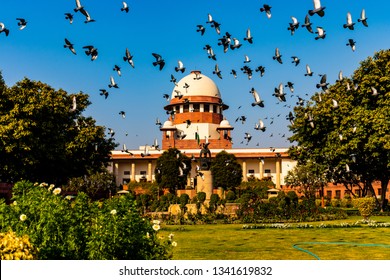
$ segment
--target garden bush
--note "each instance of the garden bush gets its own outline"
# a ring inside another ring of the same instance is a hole
[[[376,205],[376,201],[374,197],[365,197],[363,198],[357,198],[353,199],[353,203],[354,207],[358,208],[359,211],[361,216],[366,220],[368,220],[373,213],[375,209]]]
[[[44,183],[36,184],[26,181],[15,183],[13,190],[13,203],[7,206],[3,201],[0,205],[1,232],[13,231],[19,236],[28,236],[32,246],[38,250],[37,258],[54,260],[67,259],[169,259],[171,255],[172,239],[160,239],[157,235],[160,226],[144,218],[140,214],[133,196],[125,195],[100,202],[92,202],[85,193],[80,193],[73,197],[69,196],[61,197],[61,189]]]
[[[5,233],[0,233],[0,260],[31,260],[36,259],[37,252],[35,248],[31,244],[28,235],[21,236],[17,236],[14,231],[10,231]]]

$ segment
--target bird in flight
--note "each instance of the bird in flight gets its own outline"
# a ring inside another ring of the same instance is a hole
[[[120,77],[121,75],[121,69],[118,65],[114,65],[113,71],[116,71],[117,72]]]
[[[180,71],[181,73],[185,73],[184,72],[186,68],[184,66],[183,62],[180,60],[178,60],[178,66],[175,67],[175,71],[178,72]]]
[[[69,40],[65,38],[64,40],[65,40],[64,48],[68,48],[73,54],[76,54],[76,52],[73,45]]]
[[[27,25],[27,21],[23,18],[16,18],[17,21],[18,19],[18,25],[20,30],[23,30]]]
[[[100,90],[100,95],[102,96],[106,96],[105,97],[106,100],[109,95],[109,92],[105,89],[100,89],[99,92]]]
[[[133,56],[131,54],[128,48],[126,48],[125,55],[123,58],[124,61],[126,61],[134,68]]]
[[[315,37],[315,40],[322,39],[324,39],[326,36],[325,31],[322,27],[318,27],[316,28],[317,30],[315,33],[319,35]]]
[[[348,12],[347,15],[346,20],[347,18],[347,22],[344,24],[343,23],[343,28],[347,28],[351,30],[354,30],[354,26],[355,24],[352,20],[352,16],[350,12]]]
[[[87,56],[91,56],[91,60],[93,61],[97,59],[98,55],[98,49],[91,45],[87,45],[89,46],[85,46],[82,48],[87,49],[85,52],[85,53]]]
[[[321,6],[321,4],[320,0],[313,0],[314,9],[308,11],[309,15],[312,16],[315,14],[320,15],[318,16],[323,17],[325,14],[324,9],[325,11],[325,7],[323,6]]]
[[[73,14],[69,13],[65,13],[65,19],[69,20],[69,23],[72,24],[73,22]]]
[[[303,27],[307,27],[305,28],[309,31],[307,32],[313,33],[312,24],[310,20],[309,15],[306,15],[304,24],[300,25]]]
[[[127,14],[129,12],[129,8],[127,3],[123,1],[122,4],[122,6],[121,11],[125,11]]]
[[[222,79],[222,75],[220,70],[218,64],[215,65],[215,71],[214,69],[213,74],[217,75],[220,79]]]
[[[368,27],[367,18],[365,13],[365,9],[362,9],[360,17],[358,20],[358,22],[361,22],[364,26]]]
[[[260,12],[265,12],[268,19],[270,19],[272,15],[271,13],[271,9],[272,7],[267,4],[263,4],[263,7],[260,8]]]
[[[124,111],[120,111],[119,114],[123,117],[121,118],[125,118],[126,117],[126,113]]]
[[[201,35],[203,36],[205,32],[206,28],[202,25],[197,25],[197,30],[195,31],[200,32]]]
[[[352,39],[348,39],[348,43],[346,45],[351,47],[352,51],[355,51],[356,49],[356,42]]]
[[[108,84],[109,88],[115,87],[113,88],[119,88],[118,84],[116,83],[113,77],[114,76],[110,76],[110,83],[109,86]]]
[[[156,60],[157,61],[153,62],[153,66],[157,66],[158,65],[159,67],[160,72],[164,67],[165,66],[165,62],[161,55],[160,55],[156,53],[152,53],[153,57],[154,56]]]
[[[255,101],[251,104],[253,108],[255,106],[264,107],[264,104],[263,99],[262,101],[259,94],[253,87],[250,91],[250,92],[253,96],[254,100]]]
[[[283,63],[281,58],[282,56],[280,53],[279,48],[276,48],[275,51],[275,55],[273,56],[273,60],[277,60],[281,65]]]
[[[290,30],[292,36],[293,34],[294,36],[295,31],[299,28],[299,24],[298,20],[294,17],[292,15],[291,20],[292,18],[292,23],[289,23],[289,27],[286,29]]]
[[[249,28],[248,28],[246,32],[246,38],[245,36],[244,40],[251,44],[253,43],[253,37],[251,36],[251,32]]]
[[[7,37],[9,34],[9,29],[6,28],[4,23],[0,22],[0,34],[4,32],[4,33]]]

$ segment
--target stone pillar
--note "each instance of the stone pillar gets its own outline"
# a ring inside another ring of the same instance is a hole
[[[135,164],[133,161],[131,164],[131,181],[133,181],[134,183],[135,179]]]
[[[280,182],[281,176],[280,178],[281,174],[281,160],[278,156],[278,158],[276,158],[276,188],[279,189],[281,188],[281,184]]]
[[[261,180],[263,179],[264,169],[263,164],[263,160],[260,160],[259,163],[259,179]]]
[[[210,170],[201,170],[199,174],[201,173],[203,175],[199,175],[197,179],[197,184],[196,191],[199,192],[204,192],[206,195],[206,201],[207,203],[210,199],[211,195],[213,192],[213,186],[212,179],[212,175]]]
[[[152,180],[152,163],[150,160],[148,163],[147,179],[147,181],[151,182]]]
[[[245,159],[242,164],[243,180],[245,183],[247,180],[247,167]]]
[[[113,173],[115,177],[116,183],[116,185],[120,185],[121,183],[119,181],[119,164],[117,163],[113,163]]]

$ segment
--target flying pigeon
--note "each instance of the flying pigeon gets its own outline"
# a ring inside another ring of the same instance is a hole
[[[325,73],[324,75],[321,76],[321,79],[319,83],[317,85],[316,83],[316,88],[323,88],[321,89],[325,91],[328,87],[326,87],[330,84],[326,82],[327,77]]]
[[[231,74],[232,74],[235,79],[237,78],[237,74],[236,70],[232,69],[230,73]]]
[[[0,23],[0,35],[3,31],[7,37],[9,34],[9,29],[5,28],[5,24],[1,22]]]
[[[197,30],[195,31],[200,32],[201,35],[203,36],[205,32],[206,29],[205,28],[203,25],[197,25]]]
[[[318,16],[322,17],[326,14],[324,13],[325,7],[321,6],[321,4],[320,0],[313,0],[314,9],[308,11],[309,15],[312,16],[315,14],[320,15]]]
[[[213,74],[215,74],[221,79],[222,79],[222,75],[220,70],[218,66],[218,64],[215,65],[215,71],[214,69]]]
[[[294,91],[294,83],[293,83],[289,81],[288,81],[286,85],[285,86],[286,88],[287,86],[292,94]]]
[[[280,53],[279,49],[277,47],[275,50],[275,56],[273,56],[273,60],[277,60],[281,65],[283,63],[281,58],[282,56]]]
[[[347,15],[346,20],[347,18],[347,20],[346,24],[343,24],[343,27],[346,28],[351,29],[349,30],[354,30],[354,26],[355,24],[352,20],[352,16],[350,12],[348,12]]]
[[[100,90],[100,95],[102,96],[106,96],[105,97],[106,100],[109,95],[109,92],[105,89],[100,89],[99,92]]]
[[[175,71],[177,72],[181,71],[179,72],[184,73],[185,69],[186,69],[183,64],[182,61],[178,60],[178,65],[179,66],[175,67]]]
[[[299,24],[298,20],[294,17],[292,15],[291,20],[292,18],[292,23],[289,23],[288,31],[289,29],[291,33],[291,35],[294,35],[296,29],[297,30],[299,28]]]
[[[115,135],[115,131],[111,128],[108,128],[109,132],[107,133],[109,134],[111,138]]]
[[[178,87],[177,81],[178,80],[174,77],[175,76],[171,74],[171,78],[170,82],[174,83],[176,87],[177,85]]]
[[[110,83],[109,86],[108,84],[109,88],[115,87],[113,88],[119,88],[114,79],[113,76],[110,76]]]
[[[156,118],[156,120],[155,124],[160,127],[162,126],[162,124],[159,118]]]
[[[264,132],[266,129],[266,128],[263,121],[260,119],[259,119],[258,123],[255,124],[255,130],[260,130]]]
[[[121,75],[121,69],[118,65],[114,65],[113,71],[116,71],[117,72],[120,77]]]
[[[319,35],[315,37],[315,40],[322,39],[324,39],[326,37],[325,30],[321,27],[317,27],[316,30],[317,28],[317,32],[314,32]]]
[[[242,45],[237,38],[233,38],[233,43],[234,44],[230,45],[230,47],[232,50],[240,48]]]
[[[95,46],[89,45],[82,48],[87,49],[85,52],[87,56],[91,56],[91,61],[96,60],[96,59],[98,56],[98,52],[97,48],[93,47]]]
[[[146,144],[144,147],[144,151],[145,152],[141,153],[141,157],[150,156],[149,150],[149,146]]]
[[[88,11],[83,8],[79,10],[81,11],[80,12],[85,16],[86,20],[85,19],[84,23],[95,22],[95,20],[91,18],[91,17],[88,12]]]
[[[310,21],[309,15],[306,15],[304,24],[300,26],[305,27],[307,27],[305,28],[309,31],[307,32],[313,33],[312,24]]]
[[[284,88],[283,83],[280,83],[278,87],[274,89],[274,93],[272,95],[276,97],[279,101],[284,102],[286,101],[284,90]]]
[[[294,116],[292,112],[290,111],[288,116],[285,118],[290,121],[291,125],[294,125]]]
[[[247,146],[248,144],[252,138],[252,135],[250,133],[246,132],[245,133],[245,137],[243,138],[247,140]]]
[[[155,66],[159,65],[159,70],[161,71],[165,65],[165,61],[164,60],[161,56],[161,55],[154,53],[151,54],[155,57],[156,61],[154,63],[153,61],[153,66]]]
[[[124,111],[120,111],[119,113],[122,117],[123,118],[127,117],[126,116],[125,112]]]
[[[295,63],[295,66],[298,66],[300,62],[300,59],[298,57],[294,56],[290,57],[292,58],[292,63]]]
[[[248,63],[251,62],[251,61],[247,55],[245,55],[245,58],[244,63]]]
[[[356,42],[352,39],[348,39],[348,43],[345,45],[349,46],[348,45],[351,47],[352,51],[355,51],[356,49],[356,44],[355,46]]]
[[[127,3],[123,1],[122,3],[123,7],[122,6],[121,11],[125,11],[127,14],[129,12],[129,8]]]
[[[258,66],[255,70],[255,72],[260,72],[260,77],[263,77],[265,73],[265,67],[263,66]]]
[[[260,8],[260,12],[265,12],[268,19],[270,19],[272,15],[271,14],[271,9],[272,7],[267,4],[263,4],[263,7]]]
[[[306,72],[305,76],[312,76],[314,72],[312,72],[310,66],[308,65],[306,65]]]
[[[74,48],[72,43],[67,39],[65,37],[64,41],[65,39],[65,43],[64,48],[68,48],[73,54],[76,54],[76,52]]]
[[[362,9],[360,19],[359,17],[358,22],[361,22],[364,26],[368,27],[367,18],[366,19],[365,9]]]
[[[69,23],[72,24],[73,22],[73,14],[69,13],[65,13],[65,19],[69,20]]]
[[[255,106],[264,107],[264,103],[263,100],[261,100],[260,96],[257,91],[253,88],[250,91],[250,92],[253,96],[255,100],[251,105],[254,107]]]
[[[157,138],[156,137],[152,146],[153,148],[159,151],[160,150]]]
[[[25,19],[21,18],[17,18],[15,19],[19,21],[18,24],[20,30],[23,30],[27,25],[27,21]]]
[[[127,61],[134,69],[133,55],[131,55],[130,50],[129,52],[128,48],[126,48],[125,55],[123,58],[124,61]]]
[[[245,36],[244,40],[251,44],[253,43],[253,37],[251,36],[251,32],[249,28],[248,28],[246,32],[246,38]]]
[[[128,153],[128,154],[132,155],[134,154],[130,152],[127,148],[125,144],[123,144],[122,152],[124,153]]]

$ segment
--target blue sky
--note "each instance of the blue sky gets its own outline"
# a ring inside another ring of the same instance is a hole
[[[297,96],[307,99],[318,90],[314,87],[319,81],[319,74],[327,74],[328,82],[334,83],[341,69],[346,77],[351,75],[362,60],[382,49],[388,49],[390,45],[390,18],[388,14],[390,3],[386,0],[370,1],[364,0],[320,1],[326,7],[324,18],[315,15],[310,18],[314,29],[318,26],[324,27],[327,35],[324,40],[315,40],[315,35],[300,26],[293,36],[287,29],[293,15],[302,24],[309,9],[313,8],[313,0],[283,1],[271,0],[259,1],[251,0],[233,1],[227,0],[169,1],[154,1],[128,0],[129,13],[121,12],[122,0],[80,1],[96,22],[84,24],[85,17],[73,11],[75,0],[42,1],[3,1],[0,11],[0,19],[11,32],[7,38],[4,33],[0,34],[0,69],[7,85],[11,86],[25,77],[44,82],[57,89],[61,88],[70,93],[82,92],[89,94],[92,104],[84,114],[93,117],[99,125],[112,128],[116,131],[115,139],[121,146],[124,142],[128,148],[137,149],[140,145],[151,144],[155,138],[161,140],[161,133],[155,123],[156,117],[163,121],[168,118],[163,108],[166,104],[163,94],[171,94],[174,85],[169,81],[172,73],[178,80],[196,69],[213,79],[219,88],[224,102],[231,107],[224,114],[234,127],[232,134],[235,148],[245,147],[289,147],[287,137],[292,134],[288,131],[286,117],[298,100]],[[226,31],[243,43],[241,48],[224,53],[222,47],[216,44]],[[293,97],[286,87],[287,101],[279,104],[272,94],[278,85],[293,81],[295,88]],[[266,68],[265,76],[261,77],[255,72],[251,80],[239,69],[244,65],[245,54],[252,60],[248,65],[253,69],[260,65]],[[265,108],[251,107],[252,96],[249,92],[252,86],[258,91],[265,104]],[[167,63],[161,72],[152,65],[154,52],[162,55]],[[98,48],[99,56],[94,62],[86,55],[82,46],[93,45]],[[220,36],[206,23],[208,14],[221,24]],[[134,56],[134,69],[122,60],[127,47]],[[343,29],[347,13],[351,12],[356,30]],[[217,57],[217,61],[209,59],[203,47],[207,44],[211,45]],[[259,9],[264,4],[272,5],[272,16],[269,20]],[[63,47],[65,37],[74,44],[77,56]],[[267,127],[265,132],[254,130],[254,124],[261,118]],[[369,28],[357,21],[363,8],[366,12]],[[18,30],[17,21],[18,17],[27,19],[28,25],[24,30]],[[273,60],[275,48],[279,48],[282,55],[283,65]],[[186,67],[185,73],[176,73],[174,69],[180,59]],[[250,44],[243,40],[249,27],[255,42]],[[108,89],[110,75],[118,83],[119,89]],[[356,40],[356,52],[352,51],[346,44],[350,38]],[[217,62],[222,72],[223,80],[212,73]],[[195,30],[199,23],[207,28],[203,37]],[[111,93],[106,100],[98,94],[103,87]],[[122,68],[122,77],[118,76],[112,69],[115,63]],[[306,63],[315,74],[311,77],[304,77]],[[65,18],[66,11],[74,14],[74,21],[71,25]],[[251,133],[253,137],[249,144],[243,143],[245,132]],[[302,61],[297,67],[292,64],[291,56],[298,56]],[[244,114],[248,120],[243,124],[234,120]],[[232,68],[239,74],[236,80],[230,73]],[[125,120],[118,113],[122,110],[126,112]]]

